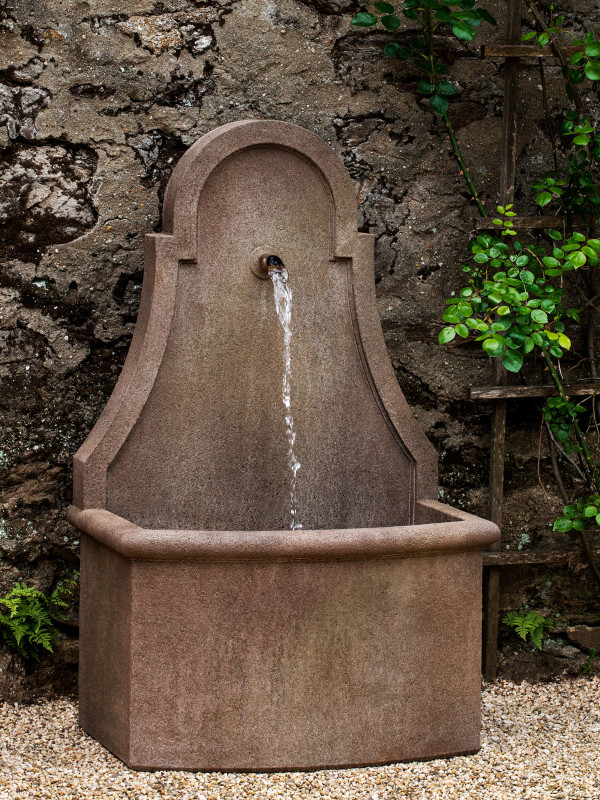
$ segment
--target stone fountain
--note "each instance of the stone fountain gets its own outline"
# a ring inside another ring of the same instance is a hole
[[[495,525],[437,502],[437,457],[403,398],[387,355],[375,304],[372,236],[356,232],[356,193],[342,163],[321,138],[297,126],[277,121],[246,121],[226,125],[204,136],[181,158],[170,180],[164,202],[164,233],[147,235],[142,302],[129,354],[107,407],[74,459],[74,500],[68,518],[81,532],[80,722],[83,728],[132,768],[244,771],[307,769],[383,763],[475,752],[479,747],[482,550],[499,537]],[[295,454],[300,464],[296,483],[297,529],[290,529],[290,446],[281,398],[283,337],[267,263],[284,265],[293,300],[290,349]]]

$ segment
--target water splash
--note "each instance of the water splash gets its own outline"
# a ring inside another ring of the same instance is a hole
[[[288,282],[288,274],[285,268],[277,266],[269,269],[269,275],[273,284],[276,311],[284,333],[284,369],[282,385],[282,398],[285,409],[286,434],[288,442],[288,452],[287,463],[291,470],[290,487],[290,529],[294,530],[303,528],[297,520],[297,500],[296,495],[297,473],[301,465],[296,456],[294,447],[296,436],[291,408],[291,350],[292,328],[291,324],[292,304],[292,292]]]

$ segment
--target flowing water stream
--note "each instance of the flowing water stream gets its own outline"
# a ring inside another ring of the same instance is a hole
[[[288,453],[287,462],[291,471],[290,482],[290,528],[294,530],[303,528],[297,518],[297,504],[296,493],[297,473],[301,465],[296,456],[294,447],[296,436],[291,408],[291,363],[292,315],[292,292],[288,282],[288,274],[284,267],[277,266],[269,269],[269,275],[273,284],[276,311],[284,333],[284,368],[282,386],[282,398],[285,409],[286,434],[288,442]]]

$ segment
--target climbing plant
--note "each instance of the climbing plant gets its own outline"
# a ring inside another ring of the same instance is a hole
[[[592,278],[600,260],[600,240],[594,233],[600,211],[598,164],[600,160],[600,136],[581,99],[578,86],[586,81],[592,92],[598,95],[600,83],[600,43],[591,32],[580,38],[569,36],[578,49],[566,60],[557,41],[565,19],[552,11],[547,25],[533,0],[526,0],[540,29],[524,34],[523,40],[535,39],[540,47],[551,43],[559,55],[567,96],[573,107],[567,111],[559,127],[560,143],[556,140],[548,107],[542,62],[543,97],[555,169],[545,173],[533,184],[532,190],[536,204],[566,216],[566,234],[551,228],[545,243],[523,243],[517,239],[512,218],[516,216],[512,206],[498,207],[500,217],[492,221],[499,227],[499,236],[482,232],[471,242],[472,262],[462,267],[468,282],[456,297],[448,300],[439,340],[443,345],[458,337],[476,339],[491,358],[500,358],[507,371],[516,373],[521,370],[527,357],[541,357],[558,395],[547,399],[542,412],[552,447],[556,447],[577,469],[586,487],[570,503],[559,474],[555,473],[566,504],[561,515],[554,523],[554,531],[578,533],[596,578],[600,584],[600,571],[594,560],[586,533],[589,528],[600,526],[600,469],[587,443],[582,418],[589,413],[583,404],[572,402],[566,393],[561,370],[561,358],[572,346],[565,326],[580,322],[580,311],[567,303],[568,289],[574,290],[570,277],[583,268]],[[591,373],[597,375],[592,328],[589,336]],[[600,297],[596,295],[590,300],[585,296],[586,308],[592,321],[596,312],[594,304]]]
[[[424,75],[418,84],[418,92],[427,97],[431,110],[440,115],[445,124],[453,151],[468,188],[482,217],[486,213],[456,137],[449,113],[450,98],[456,94],[455,86],[447,77],[448,65],[440,55],[436,46],[436,34],[450,34],[463,41],[470,43],[482,21],[496,26],[496,20],[488,11],[474,0],[460,0],[456,2],[446,2],[442,0],[403,0],[397,14],[395,6],[387,2],[374,2],[374,12],[362,11],[353,16],[352,25],[366,29],[380,24],[388,32],[395,33],[404,28],[403,19],[416,24],[405,30],[402,42],[390,41],[383,48],[384,55],[411,62]]]
[[[541,32],[531,31],[523,35],[522,41],[535,40],[540,47],[551,44],[559,58],[567,97],[572,105],[559,126],[557,137],[548,107],[543,62],[540,58],[544,106],[549,138],[552,146],[554,169],[546,172],[533,184],[532,189],[537,205],[567,216],[569,227],[595,225],[600,211],[600,189],[598,171],[600,159],[600,133],[596,120],[592,119],[578,89],[583,83],[595,96],[600,96],[600,42],[592,31],[579,38],[564,26],[564,16],[554,14],[554,8],[550,7],[550,19],[546,24],[534,0],[527,0],[527,4]],[[560,45],[566,43],[578,48],[568,59],[564,55]]]

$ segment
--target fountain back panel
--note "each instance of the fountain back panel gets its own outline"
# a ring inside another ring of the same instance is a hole
[[[479,749],[480,701],[481,551],[499,536],[495,525],[437,503],[437,457],[405,402],[387,356],[376,309],[373,274],[373,236],[357,233],[355,191],[341,161],[321,139],[297,126],[277,121],[246,121],[223,126],[200,139],[178,162],[164,198],[165,233],[147,235],[143,293],[135,334],[120,379],[99,421],[74,458],[74,503],[68,517],[82,531],[80,721],[84,729],[132,767],[141,769],[280,770],[373,764],[470,752]],[[283,262],[293,294],[291,356],[295,454],[302,465],[297,475],[296,498],[299,530],[290,530],[290,463],[282,398],[283,338],[263,255],[272,254]]]

